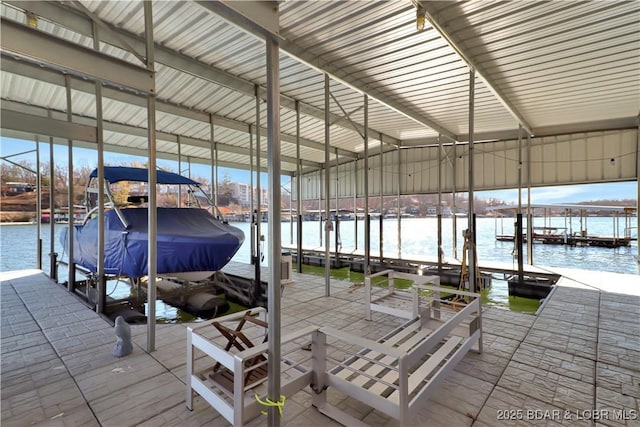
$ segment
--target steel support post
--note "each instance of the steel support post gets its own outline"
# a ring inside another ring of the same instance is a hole
[[[325,120],[324,124],[325,134],[325,157],[324,166],[325,174],[324,178],[325,200],[325,296],[330,296],[330,268],[331,264],[330,247],[330,174],[330,123],[329,119],[330,99],[330,86],[329,75],[325,73],[324,86],[324,98]]]
[[[49,277],[57,283],[57,269],[56,265],[57,261],[57,255],[55,252],[55,205],[56,207],[55,198],[55,184],[54,161],[53,137],[49,137],[49,179],[50,183],[49,187],[50,189],[49,206],[51,214],[50,229],[50,245],[49,252],[50,262]],[[51,118],[51,111],[48,109],[48,117]]]
[[[256,256],[254,266],[254,277],[255,283],[253,300],[256,301],[261,291],[261,263],[262,255],[260,249],[262,240],[261,233],[262,212],[261,209],[261,197],[262,195],[261,186],[261,109],[259,91],[257,83],[254,87],[256,106],[256,191],[257,195],[256,200],[255,214],[256,250]]]
[[[369,208],[369,160],[368,137],[368,121],[369,117],[368,110],[368,97],[365,93],[364,98],[364,161],[363,170],[364,183],[363,181],[364,191],[364,253],[365,253],[363,269],[365,276],[370,273],[370,231]],[[357,217],[356,219],[356,228],[357,226]]]
[[[68,292],[75,292],[75,265],[74,258],[75,254],[74,241],[74,219],[75,215],[74,206],[74,185],[73,172],[74,168],[73,161],[73,140],[67,139],[68,153],[68,211],[69,215],[68,232],[68,255],[69,259],[68,268]],[[67,115],[67,121],[71,124],[73,115],[72,113],[71,90],[71,86],[70,75],[65,74],[65,80]]]
[[[178,174],[182,176],[182,165],[181,167],[182,162],[181,143],[181,135],[177,135],[176,139],[177,143],[178,159],[177,161],[178,165]],[[178,194],[177,207],[180,208],[182,207],[182,186],[178,186]]]
[[[457,259],[457,218],[456,214],[457,210],[456,201],[456,193],[457,163],[457,147],[455,139],[452,146],[453,157],[452,168],[452,232],[452,255],[454,259]]]
[[[148,155],[148,199],[148,280],[147,303],[147,352],[155,351],[156,295],[157,287],[156,283],[157,269],[157,207],[156,186],[157,182],[156,165],[156,128],[155,93],[148,93],[147,98]],[[155,83],[155,64],[152,7],[152,1],[144,1],[144,13],[147,68],[152,74]]]
[[[40,151],[39,147],[40,143],[37,134],[35,138],[36,150],[36,170],[36,214],[37,234],[37,253],[36,268],[40,270],[42,269],[42,224],[42,183],[40,173]],[[53,222],[53,212],[50,212],[50,222]]]
[[[209,114],[209,133],[211,140],[210,154],[211,158],[211,199],[214,205],[218,206],[218,185],[217,172],[215,162],[216,152],[217,150],[214,126],[213,114]],[[251,129],[249,129],[249,134],[251,134]]]
[[[281,204],[280,183],[281,176],[280,155],[280,106],[279,75],[279,47],[277,42],[270,38],[266,38],[267,74],[267,128],[269,188],[273,189],[269,193],[270,218],[269,231],[269,260],[268,315],[269,332],[268,349],[269,358],[268,371],[268,397],[274,402],[279,402],[281,398],[280,392],[281,386],[280,382],[281,326]],[[268,408],[268,426],[280,426],[280,419],[278,408],[272,406]]]
[[[400,197],[401,199],[401,176],[402,178],[401,169],[401,158],[400,145],[398,144],[397,148],[398,160],[397,164],[398,170],[398,177],[397,200],[397,241],[398,246],[397,250],[398,258],[401,258],[401,206]]]
[[[440,275],[442,271],[443,255],[444,255],[442,247],[443,243],[442,236],[442,156],[443,147],[442,140],[442,136],[440,133],[438,137],[438,193],[437,220],[437,245],[438,275]]]
[[[382,266],[383,262],[383,252],[384,240],[383,236],[384,232],[383,220],[384,198],[384,181],[383,177],[384,173],[383,145],[382,136],[380,133],[379,137],[380,143],[380,177],[379,181],[380,187],[380,205],[379,228],[379,261]]]
[[[297,216],[297,237],[296,241],[297,251],[297,263],[296,268],[298,273],[302,273],[302,239],[303,231],[302,200],[302,168],[300,148],[300,109],[299,102],[295,100],[296,122],[296,157],[297,161],[296,182]]]
[[[106,281],[104,269],[105,247],[105,220],[104,205],[103,201],[105,197],[104,176],[104,130],[103,115],[102,92],[102,83],[96,80],[95,85],[96,113],[96,134],[98,169],[98,181],[100,184],[98,188],[98,246],[97,269],[97,293],[98,297],[96,307],[97,313],[104,313],[106,308],[107,291],[106,288]],[[99,51],[99,33],[97,24],[93,22],[93,46],[94,50]]]
[[[527,160],[526,164],[527,168],[527,217],[527,235],[532,237],[533,233],[533,214],[531,206],[531,137],[528,133],[527,138]],[[528,264],[533,265],[533,239],[527,239],[527,250]]]
[[[469,289],[472,293],[477,291],[476,265],[477,265],[475,245],[475,230],[474,207],[474,132],[475,94],[475,70],[471,68],[469,80],[469,166],[468,170],[469,176],[468,208],[469,206],[468,218],[469,242],[467,245],[467,252],[469,264]]]

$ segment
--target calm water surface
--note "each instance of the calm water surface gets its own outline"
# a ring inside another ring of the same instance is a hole
[[[637,241],[633,241],[631,246],[613,249],[593,247],[577,247],[535,244],[533,248],[533,263],[539,266],[564,267],[632,274],[638,273],[635,257],[638,253]],[[402,253],[398,255],[398,224],[396,219],[383,219],[383,256],[416,260],[434,260],[437,256],[437,218],[408,218],[402,219],[400,230]],[[37,240],[37,226],[33,224],[0,226],[0,271],[36,268]],[[517,268],[517,262],[513,255],[514,244],[510,242],[500,242],[495,239],[496,234],[513,234],[513,219],[496,220],[492,218],[477,218],[477,248],[479,262],[494,261],[509,263]],[[363,252],[364,244],[364,221],[341,221],[339,239],[344,253]],[[466,227],[466,218],[457,218],[457,249],[454,255],[451,218],[443,218],[443,249],[446,259],[461,258],[463,245],[462,232]],[[324,233],[318,221],[303,222],[303,248],[323,248]],[[593,235],[613,236],[614,218],[589,217],[587,221],[588,234]],[[251,225],[247,223],[233,223],[245,232],[245,242],[233,260],[244,263],[250,263],[250,241]],[[572,218],[570,224],[563,218],[553,218],[544,225],[542,218],[534,218],[534,226],[571,227],[574,232],[580,230],[579,218]],[[49,272],[50,228],[48,224],[42,226],[42,271]],[[281,223],[282,245],[294,245],[296,241],[296,225],[285,222]],[[489,297],[494,301],[508,303],[506,283],[495,280]],[[371,255],[379,256],[379,239],[380,233],[379,220],[371,220]],[[115,297],[129,292],[126,284],[112,282],[107,290]],[[66,259],[58,235],[66,225],[56,224],[55,229],[54,250]],[[175,309],[159,302],[156,311],[168,318],[175,317]],[[261,233],[265,236],[264,251],[264,266],[268,258],[268,223],[261,223]],[[637,237],[637,219],[632,218],[632,236]],[[66,267],[60,270],[60,281],[66,280]],[[330,248],[335,249],[335,233],[332,232]],[[620,220],[620,234],[624,233],[624,220]],[[356,241],[355,226],[359,227]]]

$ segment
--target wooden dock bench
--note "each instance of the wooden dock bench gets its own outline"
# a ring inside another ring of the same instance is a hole
[[[313,333],[313,366],[314,378],[312,387],[316,392],[313,397],[313,405],[326,415],[345,425],[353,426],[365,424],[327,403],[326,388],[331,387],[374,408],[399,421],[401,426],[408,425],[438,386],[443,382],[447,375],[475,344],[475,351],[482,352],[480,295],[447,288],[418,284],[413,286],[413,304],[419,315],[377,341],[371,340],[326,327],[321,328]],[[336,353],[332,347],[344,350],[345,345],[355,348],[344,360],[329,359]]]

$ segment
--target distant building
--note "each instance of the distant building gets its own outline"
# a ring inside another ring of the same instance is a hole
[[[251,197],[257,193],[255,187],[252,192],[251,185],[244,183],[231,183],[232,187],[232,193],[233,197],[237,200],[240,205],[244,207],[249,207],[251,203]],[[260,204],[264,206],[268,205],[269,198],[268,197],[268,189],[263,187],[261,190]]]
[[[252,193],[250,184],[240,183],[232,183],[232,195],[238,202],[241,206],[246,207],[250,206]]]

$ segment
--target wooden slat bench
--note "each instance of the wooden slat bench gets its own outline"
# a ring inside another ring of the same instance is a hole
[[[326,388],[331,387],[376,409],[399,421],[401,425],[408,425],[438,386],[443,382],[447,375],[472,347],[481,353],[481,314],[480,295],[467,292],[419,284],[414,286],[414,303],[421,315],[409,321],[377,341],[371,340],[326,327],[321,328],[313,333],[313,387],[317,394],[313,395],[313,403],[321,412],[345,425],[363,425],[360,421],[327,403]],[[327,348],[334,346],[341,348],[339,342],[359,348],[344,360],[329,360]],[[450,304],[452,294],[460,298],[455,304]]]

